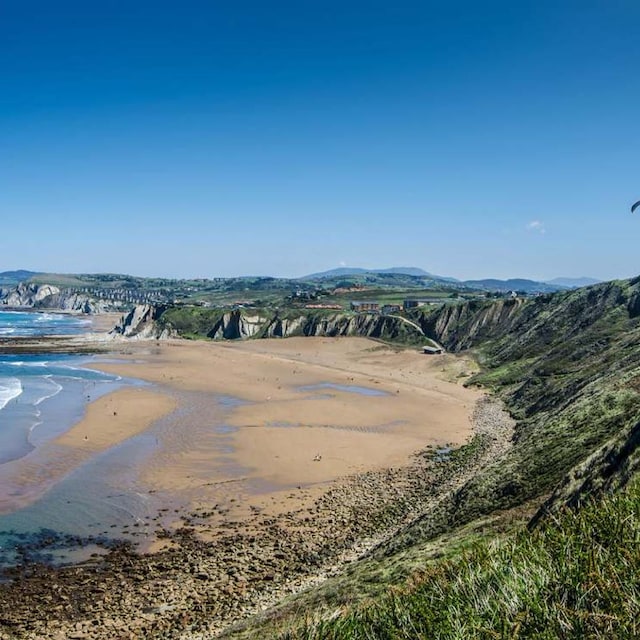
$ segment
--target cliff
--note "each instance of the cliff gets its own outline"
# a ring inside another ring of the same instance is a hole
[[[113,302],[94,298],[85,294],[73,293],[64,293],[57,287],[47,284],[21,283],[12,288],[0,289],[0,306],[30,309],[45,309],[73,311],[89,314],[111,312],[120,310],[119,306]]]
[[[409,343],[416,343],[425,340],[419,328],[402,319],[388,316],[341,313],[322,313],[315,311],[300,314],[293,311],[282,313],[251,312],[244,310],[227,311],[197,308],[169,308],[158,316],[156,332],[159,334],[166,330],[188,337],[199,337],[217,340],[225,340],[301,336],[363,336]]]
[[[544,519],[551,514],[557,514],[565,507],[573,509],[579,508],[593,498],[613,493],[627,485],[640,468],[640,421],[631,424],[597,450],[591,455],[571,469],[538,511],[530,523],[530,528],[534,528]]]
[[[166,307],[147,305],[138,305],[132,309],[129,313],[123,315],[118,323],[108,334],[113,338],[122,337],[126,338],[143,339],[157,338],[158,339],[164,339],[178,336],[169,329],[163,329],[159,328],[157,321],[164,312]]]
[[[639,467],[640,369],[640,277],[634,280],[609,282],[582,289],[537,297],[520,303],[499,302],[462,305],[462,309],[442,309],[422,315],[423,325],[450,349],[462,348],[463,344],[474,344],[474,350],[482,365],[482,371],[469,381],[492,390],[498,395],[517,422],[511,448],[458,490],[437,521],[431,516],[416,523],[394,542],[399,547],[434,534],[434,520],[441,530],[470,521],[499,509],[506,509],[552,494],[538,518],[565,505],[576,506],[595,494],[612,491],[624,485]]]
[[[495,336],[497,332],[506,332],[510,330],[512,324],[519,315],[523,307],[530,303],[521,298],[514,299],[503,299],[491,301],[475,300],[460,304],[445,305],[434,311],[419,311],[412,315],[422,328],[425,334],[435,339],[450,351],[460,351],[474,347]]]
[[[40,305],[44,301],[49,298],[60,294],[60,289],[51,285],[42,285],[21,283],[11,289],[0,289],[0,304],[12,307],[35,307]]]

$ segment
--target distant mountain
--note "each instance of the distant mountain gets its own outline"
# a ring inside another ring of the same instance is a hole
[[[406,275],[416,277],[425,277],[437,280],[450,281],[457,281],[451,278],[434,275],[420,268],[412,267],[395,267],[383,269],[370,269],[350,267],[340,267],[331,270],[310,274],[299,279],[307,280],[320,279],[358,275],[373,274],[389,274]]]
[[[441,277],[430,273],[420,268],[412,267],[394,267],[390,268],[374,270],[375,273],[384,274],[396,274],[413,276],[420,277],[429,277],[434,278],[441,279]]]
[[[548,281],[545,281],[547,284],[556,285],[569,288],[576,288],[598,284],[603,281],[588,277],[571,278],[567,277],[559,277]]]
[[[454,278],[432,274],[420,268],[412,267],[395,267],[383,269],[369,269],[350,267],[341,267],[334,269],[305,276],[301,280],[325,280],[333,278],[345,278],[361,276],[406,276],[410,278],[423,279],[412,282],[406,282],[404,286],[424,286],[426,280],[444,285],[489,291],[505,292],[510,291],[523,291],[529,293],[546,293],[571,288],[571,285],[566,285],[559,283],[550,283],[518,278],[503,280],[490,278],[486,279],[470,280],[461,281]],[[398,287],[402,284],[398,282]]]
[[[493,279],[483,279],[479,280],[466,280],[461,283],[470,288],[492,291],[523,291],[529,293],[544,293],[562,290],[568,287],[556,284],[552,284],[525,279],[509,279],[505,280]]]
[[[0,272],[0,284],[5,285],[18,284],[18,283],[27,281],[31,278],[39,273],[26,270],[16,270],[14,271],[10,271]]]

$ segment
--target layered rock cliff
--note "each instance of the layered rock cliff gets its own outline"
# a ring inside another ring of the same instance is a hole
[[[285,314],[258,312],[243,310],[226,311],[195,308],[170,308],[158,316],[156,332],[160,335],[165,329],[187,337],[204,337],[216,340],[230,340],[252,338],[263,338],[301,336],[363,336],[398,341],[406,343],[418,342],[424,339],[420,329],[403,319],[388,316],[361,314],[304,312],[299,314],[292,311]]]
[[[168,328],[159,328],[157,321],[167,308],[161,306],[143,305],[138,305],[122,317],[115,327],[108,334],[114,338],[119,337],[139,339],[148,339],[152,338],[163,339],[179,336]]]
[[[65,293],[55,286],[46,284],[20,283],[15,288],[0,289],[0,306],[29,309],[33,308],[72,311],[91,314],[119,311],[121,307],[112,301],[108,301],[94,298],[86,294],[74,293]]]
[[[491,301],[475,300],[464,303],[445,305],[434,311],[418,311],[415,315],[415,319],[421,326],[426,335],[435,339],[450,351],[459,351],[471,348],[495,336],[497,331],[502,332],[509,331],[513,322],[527,302],[521,298],[514,299],[503,299]]]
[[[33,307],[38,306],[50,297],[60,294],[60,289],[51,285],[42,285],[21,283],[11,289],[0,289],[0,304],[12,307]]]

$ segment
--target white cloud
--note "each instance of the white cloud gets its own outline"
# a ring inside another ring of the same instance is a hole
[[[339,264],[342,267],[346,267],[347,263],[345,262],[347,261],[341,260]]]
[[[526,225],[526,230],[532,232],[536,232],[540,234],[545,234],[546,230],[545,226],[543,222],[539,220],[533,220]]]

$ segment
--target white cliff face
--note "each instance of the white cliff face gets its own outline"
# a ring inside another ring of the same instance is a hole
[[[207,336],[212,339],[244,339],[254,337],[261,331],[268,320],[267,318],[259,315],[245,315],[239,310],[224,313],[214,325]]]
[[[60,293],[60,289],[51,285],[47,285],[27,284],[21,283],[11,290],[8,290],[0,302],[4,305],[14,307],[33,307],[50,297]]]
[[[119,310],[119,306],[110,301],[96,299],[86,294],[74,293],[64,293],[57,287],[47,284],[21,283],[12,289],[0,289],[0,306],[20,308],[44,308],[79,312],[89,314],[112,312]]]

